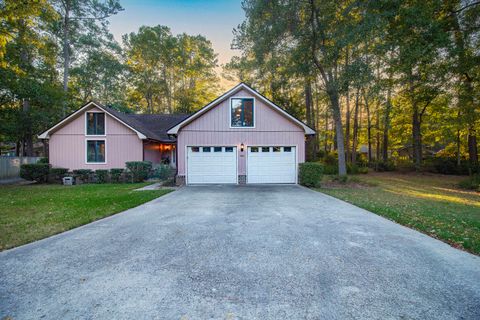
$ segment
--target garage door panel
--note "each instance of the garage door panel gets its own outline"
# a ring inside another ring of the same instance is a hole
[[[221,147],[221,152],[214,152],[214,147],[210,147],[210,152],[205,152],[203,147],[187,147],[187,184],[194,184],[237,183],[237,172],[236,149],[235,147],[229,147],[229,149],[233,151],[227,152],[225,147]]]
[[[247,182],[252,184],[257,183],[296,183],[296,156],[295,147],[278,147],[274,148],[279,152],[273,152],[274,147],[248,147],[247,170]]]

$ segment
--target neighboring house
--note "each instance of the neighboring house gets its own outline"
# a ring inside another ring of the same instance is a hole
[[[74,113],[40,135],[40,139],[50,139],[50,162],[52,166],[72,169],[87,168],[93,169],[106,168],[123,168],[126,161],[136,161],[147,160],[157,164],[163,160],[177,168],[177,184],[233,183],[297,183],[298,164],[305,161],[305,135],[314,135],[314,131],[303,123],[245,84],[241,83],[192,115],[138,115],[121,113],[94,102],[90,102]]]

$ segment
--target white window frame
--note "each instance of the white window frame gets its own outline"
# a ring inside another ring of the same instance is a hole
[[[90,110],[85,112],[84,120],[85,130],[85,136],[92,137],[106,137],[107,133],[107,115],[104,111]],[[88,113],[103,113],[104,115],[104,133],[103,135],[93,134],[88,134],[88,124],[87,126],[88,120]]]
[[[85,164],[92,165],[103,165],[107,164],[107,156],[108,152],[107,145],[107,139],[103,138],[89,138],[85,139],[85,149],[84,147],[85,153]],[[105,147],[105,161],[103,162],[88,162],[88,141],[104,141]]]
[[[257,116],[256,115],[256,98],[253,96],[233,96],[231,97],[230,97],[228,101],[229,101],[228,109],[229,115],[228,120],[229,118],[229,128],[232,129],[241,129],[246,130],[251,129],[255,129],[256,125]],[[232,126],[232,121],[231,123],[232,117],[232,109],[231,111],[232,104],[231,106],[233,98],[234,99],[253,99],[253,126],[244,127]]]

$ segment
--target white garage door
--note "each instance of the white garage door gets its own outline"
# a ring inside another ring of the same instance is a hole
[[[237,156],[236,147],[227,147],[202,146],[198,147],[187,147],[187,184],[220,184],[237,183]]]
[[[247,174],[247,183],[296,183],[296,152],[295,147],[289,146],[281,147],[265,146],[263,147],[248,147]]]

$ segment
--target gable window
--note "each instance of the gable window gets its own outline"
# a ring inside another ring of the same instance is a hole
[[[106,163],[106,155],[105,140],[87,140],[86,153],[87,153],[86,162],[89,163]]]
[[[86,129],[87,135],[105,135],[105,115],[104,113],[96,112],[87,112],[86,117]]]
[[[231,127],[254,127],[254,98],[231,98]]]

